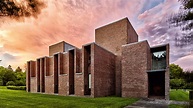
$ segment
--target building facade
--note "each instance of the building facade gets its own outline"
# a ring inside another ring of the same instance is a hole
[[[83,45],[81,49],[67,43],[63,41],[53,45],[49,46],[49,56],[41,57],[34,61],[28,61],[27,64],[26,80],[27,92],[38,93],[57,94],[66,96],[70,95],[81,96],[100,97],[114,95],[125,97],[152,98],[158,98],[169,99],[169,44],[162,45],[153,47],[150,47],[147,41],[138,42],[138,36],[134,29],[127,18],[125,18],[118,21],[96,29],[95,32],[95,42]]]

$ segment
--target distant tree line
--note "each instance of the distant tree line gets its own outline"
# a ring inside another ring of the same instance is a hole
[[[183,71],[183,70],[180,66],[175,64],[171,64],[170,67],[170,85],[171,89],[193,89],[193,71]]]
[[[3,86],[10,85],[21,86],[25,86],[26,84],[26,72],[22,72],[22,70],[19,66],[15,71],[11,68],[10,64],[7,68],[0,66],[0,85]]]

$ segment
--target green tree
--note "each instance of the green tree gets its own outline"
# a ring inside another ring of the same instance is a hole
[[[22,72],[22,69],[18,66],[16,70],[14,71],[17,72]]]
[[[174,64],[170,64],[170,79],[178,79],[182,78],[183,70],[179,65]]]
[[[16,76],[12,70],[5,68],[1,66],[0,67],[0,80],[1,80],[3,85],[5,86],[8,81],[16,81]]]
[[[26,84],[26,73],[24,72],[15,72],[14,74],[16,75],[16,79],[15,84],[17,86],[25,86]]]
[[[41,11],[41,9],[45,7],[45,3],[40,0],[24,0],[19,2],[15,0],[0,0],[0,16],[6,17],[4,16],[6,16],[14,18],[28,17],[30,16],[37,17],[37,16]]]
[[[193,8],[193,0],[178,0],[181,2],[182,6],[181,5],[179,13],[172,15],[172,16],[169,20],[170,24],[174,26],[178,26],[178,27],[180,26],[182,31],[184,31],[183,33],[183,37],[181,38],[176,38],[176,40],[180,47],[181,46],[186,45],[191,43],[192,45],[193,41],[193,30],[192,32],[193,28],[193,10],[192,12]]]
[[[11,70],[12,72],[13,70],[11,65],[10,64],[7,69]]]
[[[172,89],[182,89],[186,88],[186,83],[184,79],[170,79],[170,85]]]

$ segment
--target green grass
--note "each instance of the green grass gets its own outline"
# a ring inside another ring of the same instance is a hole
[[[184,105],[179,105],[171,104],[170,106],[169,104],[169,108],[186,108],[188,106]]]
[[[170,100],[183,101],[189,101],[189,92],[188,92],[181,90],[171,90],[170,93]]]
[[[120,108],[128,105],[133,103],[137,101],[139,99],[131,98],[112,97],[93,98],[78,97],[66,96],[51,95],[45,94],[32,93],[28,93],[24,91],[18,90],[10,90],[5,87],[1,86],[0,87],[0,108]]]

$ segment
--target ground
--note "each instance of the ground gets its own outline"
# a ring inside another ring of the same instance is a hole
[[[0,107],[7,108],[19,108],[17,107],[33,108],[34,106],[37,108],[78,108],[102,108],[106,107],[111,108],[120,108],[124,107],[129,108],[141,108],[139,107],[146,108],[157,108],[168,108],[168,103],[166,102],[169,102],[169,108],[183,108],[188,106],[186,105],[182,105],[180,104],[184,104],[183,101],[187,101],[184,103],[187,103],[189,98],[188,97],[188,92],[183,90],[171,90],[170,93],[170,101],[156,100],[141,100],[134,98],[130,98],[112,97],[92,98],[79,97],[67,96],[62,96],[45,94],[31,93],[27,93],[26,91],[16,90],[10,90],[5,88],[7,87],[0,86]],[[178,101],[177,105],[176,105],[175,101]]]
[[[128,105],[133,103],[137,101],[139,99],[134,98],[130,98],[112,97],[92,98],[78,97],[66,96],[50,95],[46,94],[30,93],[25,92],[27,91],[15,90],[9,90],[4,87],[0,86],[0,108],[32,108],[36,107],[37,108],[78,108],[100,108],[104,107],[113,108],[120,108]]]

